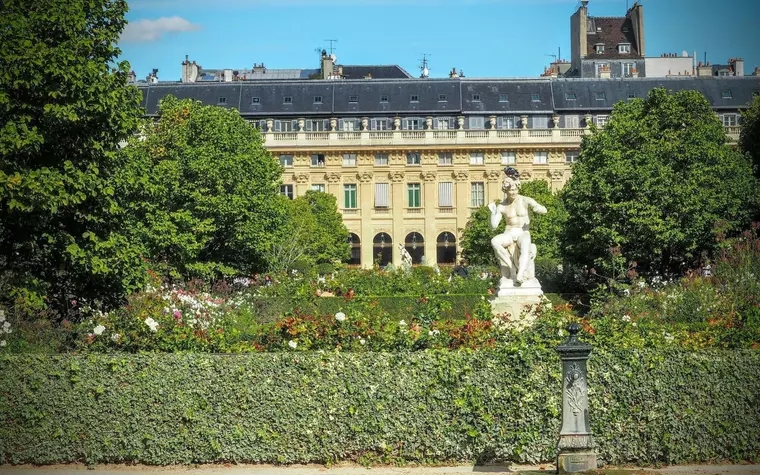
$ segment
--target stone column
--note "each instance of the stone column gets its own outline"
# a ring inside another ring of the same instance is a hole
[[[573,322],[566,328],[570,335],[566,341],[555,349],[559,353],[562,364],[562,386],[563,392],[562,425],[557,446],[558,450],[557,471],[560,474],[581,472],[597,469],[597,462],[591,430],[588,409],[587,361],[592,351],[592,346],[579,340],[578,335],[582,327],[577,323]]]

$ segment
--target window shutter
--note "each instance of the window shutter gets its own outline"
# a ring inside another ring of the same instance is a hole
[[[440,182],[439,185],[439,207],[453,207],[453,182]]]
[[[375,183],[375,207],[381,208],[385,208],[389,207],[389,188],[390,188],[388,183]]]

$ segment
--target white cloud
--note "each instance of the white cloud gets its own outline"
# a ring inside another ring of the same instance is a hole
[[[200,25],[194,24],[183,18],[178,16],[171,17],[163,17],[155,19],[142,19],[129,22],[122,33],[121,40],[127,42],[149,42],[159,40],[164,34],[169,33],[193,31],[201,29]]]

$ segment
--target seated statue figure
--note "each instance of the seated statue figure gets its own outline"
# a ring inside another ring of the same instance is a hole
[[[413,259],[409,252],[407,251],[402,243],[399,243],[398,246],[403,266],[408,269],[412,267]]]
[[[523,287],[540,287],[540,283],[536,280],[534,262],[536,255],[536,246],[532,243],[529,228],[530,221],[529,209],[540,214],[547,214],[547,209],[531,198],[519,194],[520,181],[518,171],[511,167],[505,169],[505,175],[502,188],[506,196],[500,204],[490,203],[488,207],[491,213],[490,223],[493,229],[497,228],[503,216],[506,223],[504,232],[496,236],[491,240],[501,271],[501,276],[499,288],[512,287],[517,284]]]

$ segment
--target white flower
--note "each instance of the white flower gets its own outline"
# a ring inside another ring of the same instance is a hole
[[[159,325],[155,320],[150,317],[147,317],[144,321],[145,324],[150,327],[151,331],[156,332]]]
[[[625,289],[624,288],[623,293],[626,297],[630,295],[630,291],[629,289]]]
[[[113,342],[117,342],[121,340],[121,335],[117,333],[115,333],[111,335],[111,339]]]
[[[4,322],[6,318],[5,315],[4,310],[2,309],[0,309],[0,322]]]
[[[0,347],[5,347],[7,344],[8,343],[4,340],[0,340]]]
[[[636,327],[637,325],[636,321],[635,323],[634,321],[632,324],[633,327]]]
[[[6,329],[10,327],[11,326],[10,322],[6,321],[5,320],[2,326]]]
[[[438,335],[439,333],[440,335],[440,331],[436,329],[434,329],[429,331],[429,336],[433,337]]]
[[[399,326],[406,326],[406,322],[404,320],[400,320],[399,322]]]
[[[101,325],[97,325],[93,330],[93,333],[96,335],[102,335],[102,334],[105,330],[105,326]]]
[[[622,321],[626,322],[630,322],[631,320],[631,319],[630,315],[627,315],[627,314],[622,317]]]
[[[293,349],[297,348],[297,342],[291,340],[288,342],[288,346]]]
[[[341,312],[337,312],[335,315],[335,319],[340,322],[342,322],[346,320],[346,316],[345,313]]]
[[[366,343],[366,340],[363,338],[360,339],[360,344],[363,345],[367,344]]]

